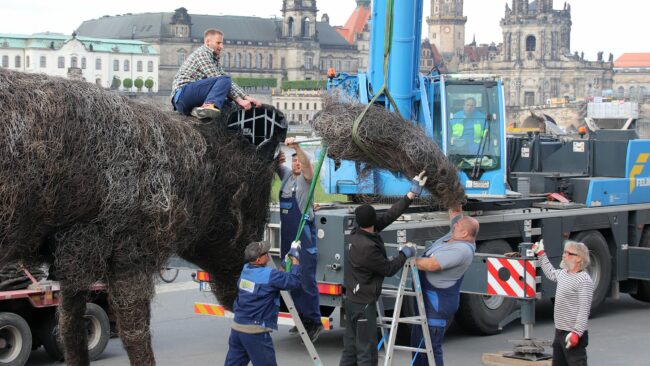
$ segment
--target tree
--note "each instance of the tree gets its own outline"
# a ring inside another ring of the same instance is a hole
[[[148,79],[144,82],[144,86],[151,92],[154,85],[154,83],[152,79]]]
[[[136,90],[141,91],[142,88],[144,83],[142,79],[140,78],[134,80],[134,86],[138,89]]]
[[[130,91],[133,85],[133,80],[129,78],[125,78],[122,83],[123,87],[128,91]]]
[[[111,89],[116,90],[121,86],[121,80],[116,76],[114,76],[111,83]]]

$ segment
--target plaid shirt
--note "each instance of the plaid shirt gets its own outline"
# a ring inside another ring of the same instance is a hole
[[[210,77],[226,75],[220,63],[219,57],[214,55],[213,51],[204,44],[190,55],[179,69],[172,84],[172,96],[174,96],[177,90],[184,85],[193,82]],[[238,97],[243,98],[246,94],[243,89],[234,82],[232,82],[231,90],[228,95],[233,100]]]

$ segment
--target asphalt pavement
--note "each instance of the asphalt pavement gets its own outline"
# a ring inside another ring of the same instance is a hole
[[[230,319],[198,315],[193,312],[193,302],[215,302],[211,294],[199,292],[197,284],[190,281],[190,270],[182,270],[176,283],[157,285],[157,294],[152,305],[153,315],[152,323],[153,345],[158,365],[223,365],[228,347]],[[650,366],[650,304],[639,302],[624,294],[619,300],[608,299],[589,321],[590,343],[588,347],[589,365],[594,366],[604,365]],[[449,365],[481,365],[481,355],[509,349],[511,345],[508,340],[523,338],[523,327],[516,321],[495,336],[477,336],[468,334],[453,325],[447,333],[444,345],[445,362]],[[278,365],[294,366],[311,364],[309,356],[299,338],[288,334],[288,327],[282,326],[273,335]],[[335,330],[323,333],[315,344],[324,365],[338,365],[343,345],[343,329],[337,327],[339,319],[335,318]],[[537,320],[533,334],[535,338],[550,339],[553,333],[552,304],[548,301],[539,303],[536,309]],[[105,352],[93,365],[111,366],[128,364],[128,358],[119,339],[111,339]],[[28,365],[62,365],[52,362],[42,348],[33,352]],[[395,365],[410,365],[410,359],[404,352],[397,352]],[[380,354],[380,365],[384,361]]]

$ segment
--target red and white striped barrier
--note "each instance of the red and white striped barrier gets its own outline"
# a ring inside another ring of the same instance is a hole
[[[232,312],[228,311],[221,305],[205,303],[194,303],[194,310],[195,314],[207,315],[221,317],[230,318],[234,318],[234,314]],[[294,326],[295,323],[290,313],[283,312],[279,312],[278,317],[278,325]],[[325,330],[328,331],[333,329],[333,322],[332,318],[328,317],[321,317],[321,321]]]
[[[536,269],[533,261],[520,259],[496,258],[487,258],[487,290],[488,294],[510,297],[523,298],[534,298],[536,295]]]

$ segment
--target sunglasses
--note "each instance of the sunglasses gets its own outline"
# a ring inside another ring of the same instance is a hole
[[[570,252],[565,250],[563,253],[563,254],[571,256],[580,256],[576,253]]]

